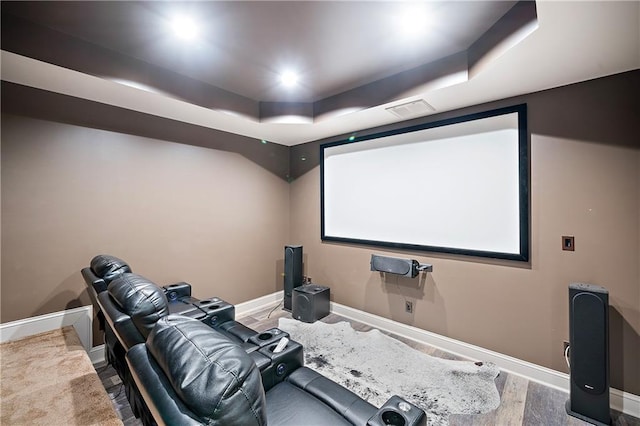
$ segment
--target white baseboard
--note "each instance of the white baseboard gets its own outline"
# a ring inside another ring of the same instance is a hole
[[[103,364],[106,362],[105,353],[105,346],[104,344],[93,347],[88,353],[89,357],[91,361],[94,366],[98,365]]]
[[[279,291],[261,297],[237,304],[235,306],[235,312],[236,316],[245,316],[261,310],[273,305],[279,302],[283,299],[283,291]]]
[[[32,335],[57,329],[67,326],[73,326],[80,339],[83,346],[89,352],[92,347],[92,329],[93,307],[90,305],[67,310],[0,324],[0,343],[15,340]]]
[[[569,393],[569,375],[567,374],[480,347],[443,336],[421,329],[333,302],[331,302],[331,311],[344,317],[368,324],[374,327],[420,343],[426,344],[462,357],[474,360],[490,361],[506,372],[519,375],[547,386]],[[610,392],[611,407],[616,410],[635,417],[640,417],[640,396],[612,388]]]

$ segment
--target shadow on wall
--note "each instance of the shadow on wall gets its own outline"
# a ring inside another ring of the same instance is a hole
[[[78,308],[84,306],[93,305],[89,296],[80,271],[77,271],[65,279],[50,291],[44,302],[31,313],[30,317]],[[98,345],[103,343],[103,333],[99,328],[99,323],[97,319],[97,307],[93,306],[93,316],[92,320],[93,334],[93,339],[92,346]],[[80,288],[83,290],[78,291],[74,290]]]
[[[262,167],[282,179],[287,180],[289,173],[289,147],[273,143],[262,143],[257,139],[130,110],[87,100],[2,81],[2,113],[20,115],[57,122],[173,142],[236,153]]]
[[[104,338],[104,330],[100,326],[100,321],[98,317],[99,306],[93,305],[92,330],[93,341],[92,343],[93,347],[101,345],[105,343]],[[79,295],[77,300],[88,300],[88,302],[82,304],[83,306],[93,304],[91,300],[87,289],[85,288]],[[75,300],[71,300],[65,309],[71,309],[75,306],[71,306],[75,303]]]
[[[529,124],[531,133],[570,139],[594,142],[606,145],[640,148],[640,121],[636,120],[640,113],[640,101],[637,95],[640,91],[640,71],[636,70],[612,76],[570,85],[537,93],[523,97],[530,105]],[[636,128],[629,132],[630,124]]]
[[[378,303],[374,298],[386,294],[386,302],[391,320],[415,326],[416,311],[423,308],[429,310],[426,316],[439,322],[433,325],[438,333],[446,333],[447,329],[444,311],[444,302],[438,290],[432,273],[420,273],[417,277],[413,278],[380,272],[372,272],[367,284],[367,296],[365,310],[383,314],[381,307],[372,306]],[[411,304],[411,311],[408,313],[407,304]]]
[[[87,305],[91,305],[91,301],[85,288],[84,282],[82,278],[81,273],[78,271],[68,277],[51,290],[48,297],[45,298],[44,302],[33,311],[29,316],[36,316],[58,311],[76,308]],[[80,291],[73,291],[76,289],[83,289]]]
[[[634,70],[629,72],[543,91],[418,118],[369,129],[362,129],[355,133],[358,138],[381,132],[465,115],[523,103],[528,103],[528,121],[529,133],[593,142],[609,145],[640,148],[640,121],[636,120],[640,113],[640,100],[635,94],[640,92],[640,71]],[[351,133],[290,147],[290,180],[296,179],[320,164],[320,145],[324,143],[347,140]],[[634,131],[629,131],[629,125],[635,126]]]
[[[382,287],[383,293],[387,294],[387,298],[389,305],[389,311],[391,314],[391,319],[412,325],[415,324],[415,316],[417,305],[417,300],[423,300],[425,284],[423,274],[419,274],[418,276],[413,278],[380,272],[378,273],[382,281]]]
[[[276,260],[275,269],[275,281],[274,292],[283,291],[284,289],[284,258]]]
[[[640,394],[640,387],[633,389],[633,385],[638,382],[637,378],[640,377],[640,363],[637,358],[631,357],[625,360],[624,354],[640,354],[640,336],[630,323],[626,320],[616,307],[610,305],[609,314],[610,352],[610,371],[611,387],[618,389],[623,389],[636,395]],[[640,312],[636,311],[630,315],[639,316]],[[629,316],[630,312],[625,315]]]

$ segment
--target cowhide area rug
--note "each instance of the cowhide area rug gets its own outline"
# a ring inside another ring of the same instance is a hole
[[[291,338],[304,346],[305,365],[347,388],[372,404],[380,408],[391,395],[398,395],[420,407],[426,412],[429,425],[448,425],[449,414],[479,414],[488,412],[498,407],[500,397],[494,381],[500,371],[493,363],[476,363],[469,361],[454,361],[430,356],[410,347],[396,339],[390,337],[375,329],[367,332],[356,331],[346,322],[331,324],[319,322],[309,324],[282,317],[279,321],[279,328],[289,333]]]

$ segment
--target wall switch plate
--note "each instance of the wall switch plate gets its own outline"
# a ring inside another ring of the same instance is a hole
[[[562,250],[567,251],[575,251],[575,237],[573,236],[562,236]]]

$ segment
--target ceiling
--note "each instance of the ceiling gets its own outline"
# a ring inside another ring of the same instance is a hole
[[[422,110],[405,118],[445,111],[640,68],[640,2],[479,1],[375,2],[286,1],[180,2],[2,2],[2,80],[290,146],[402,120],[386,108],[423,98],[435,110]],[[200,33],[194,41],[179,40],[170,30],[171,18],[179,13],[193,16]],[[277,79],[286,68],[299,72],[301,82],[292,88],[284,87]],[[414,17],[426,13],[415,24],[398,18],[409,8]],[[406,28],[416,31],[413,37],[404,35]]]

